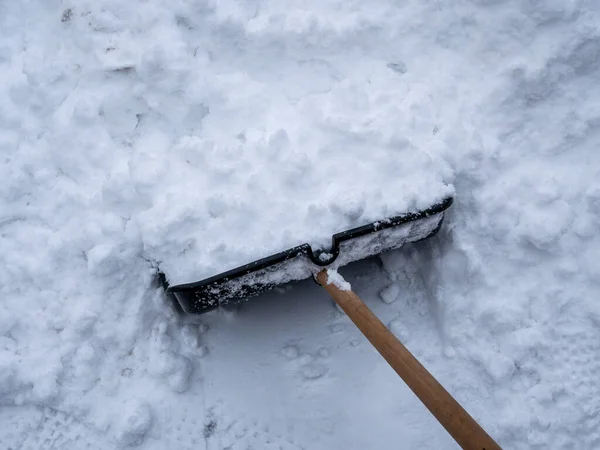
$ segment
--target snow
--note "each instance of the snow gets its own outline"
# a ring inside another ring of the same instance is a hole
[[[125,446],[139,445],[143,440],[146,434],[149,430],[152,424],[151,409],[144,403],[137,402],[132,404],[127,404],[122,405],[118,412],[123,416],[116,431],[117,442]]]
[[[342,291],[351,291],[351,285],[335,270],[331,269],[327,269],[327,284],[332,284]]]
[[[456,196],[439,236],[339,270],[362,299],[504,448],[600,448],[600,308],[599,304],[600,202],[600,5],[588,0],[499,0],[338,2],[153,1],[131,4],[112,0],[51,2],[31,1],[0,3],[0,338],[0,448],[178,449],[229,448],[387,448],[400,442],[408,448],[451,449],[456,445],[318,285],[309,280],[200,317],[181,316],[166,299],[155,277],[159,267],[175,282],[194,281],[304,242],[325,247],[335,232],[432,204],[450,193]],[[397,286],[401,295],[388,304],[379,295],[389,286]]]
[[[398,299],[400,292],[400,288],[398,284],[392,283],[380,291],[380,296],[383,302],[388,304],[392,303]]]

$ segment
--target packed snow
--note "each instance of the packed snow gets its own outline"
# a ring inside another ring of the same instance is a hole
[[[327,283],[332,284],[340,290],[343,291],[351,291],[351,285],[341,276],[337,270],[327,269]]]
[[[206,449],[457,448],[453,441],[319,286],[310,280],[281,287],[244,304],[196,317],[182,315],[166,298],[156,278],[160,269],[174,282],[194,281],[304,242],[327,247],[332,233],[430,205],[450,194],[456,197],[438,236],[343,268],[339,271],[386,325],[505,449],[600,448],[600,236],[600,4],[591,0],[324,1],[284,2],[201,1],[31,0],[0,2],[0,372],[0,449]]]

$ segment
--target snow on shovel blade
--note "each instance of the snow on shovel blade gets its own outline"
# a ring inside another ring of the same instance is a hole
[[[419,241],[435,235],[441,227],[445,212],[454,200],[449,197],[425,210],[414,213],[407,213],[338,233],[333,236],[331,249],[327,251],[313,251],[309,244],[304,244],[267,257],[220,274],[197,282],[168,287],[163,274],[162,279],[168,294],[177,300],[184,312],[191,314],[201,314],[216,308],[220,305],[233,302],[239,302],[273,288],[278,285],[311,277],[325,267],[336,269],[349,263],[390,250],[397,249],[405,244]]]

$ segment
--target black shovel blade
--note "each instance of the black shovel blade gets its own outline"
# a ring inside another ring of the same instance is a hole
[[[419,241],[431,237],[437,233],[441,227],[445,212],[454,200],[449,197],[425,210],[403,214],[338,233],[333,236],[331,249],[327,251],[313,251],[309,244],[304,244],[267,257],[200,281],[192,283],[168,286],[165,275],[161,275],[167,294],[173,297],[179,304],[184,312],[191,314],[201,314],[216,308],[223,304],[239,302],[283,284],[308,278],[325,268],[338,268],[349,263],[401,247],[405,244]]]

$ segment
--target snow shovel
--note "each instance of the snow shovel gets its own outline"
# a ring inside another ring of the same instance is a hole
[[[415,242],[434,236],[441,227],[445,211],[453,203],[453,198],[447,198],[441,202],[421,211],[404,214],[335,234],[332,239],[331,249],[314,251],[309,244],[304,244],[198,282],[169,287],[165,276],[161,275],[167,294],[175,299],[184,312],[192,314],[201,314],[228,303],[235,303],[284,283],[312,277],[327,290],[336,302],[461,447],[470,450],[490,450],[501,449],[498,445],[422,365],[372,312],[334,270],[352,261],[398,248],[407,243]]]

